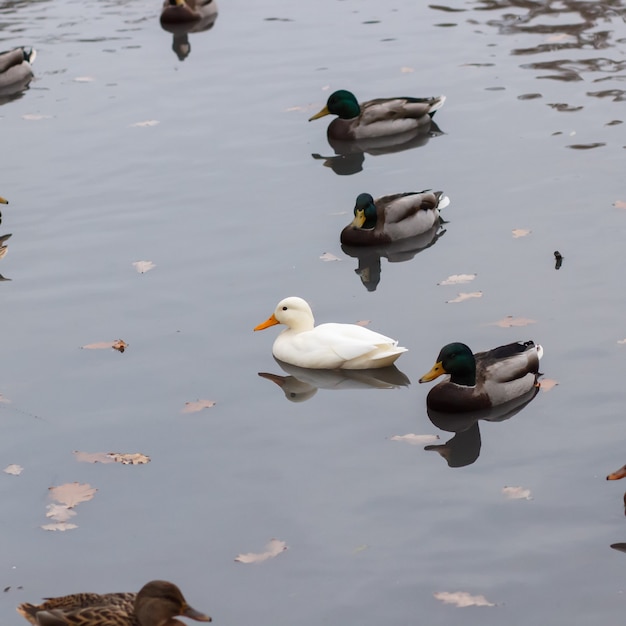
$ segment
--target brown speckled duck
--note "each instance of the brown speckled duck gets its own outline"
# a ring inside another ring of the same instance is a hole
[[[485,352],[473,354],[469,347],[462,343],[451,343],[441,349],[436,363],[430,371],[420,378],[419,383],[431,381],[443,374],[449,374],[450,378],[438,384],[429,391],[427,398],[427,406],[436,411],[453,413],[482,410],[508,402],[526,393],[536,386],[539,369],[539,361],[543,354],[543,348],[532,341],[510,343]]]
[[[146,583],[138,593],[111,593],[107,594],[81,593],[46,599],[40,606],[26,603],[19,605],[17,611],[35,626],[184,626],[181,621],[173,619],[177,616],[183,616],[201,622],[211,622],[211,617],[197,611],[188,605],[179,588],[171,582],[157,580]]]
[[[341,231],[340,239],[342,244],[354,246],[368,246],[385,244],[419,235],[427,231],[440,222],[439,210],[449,205],[449,199],[440,192],[425,191],[410,192],[384,196],[374,199],[369,193],[359,194],[356,199],[353,221]]]
[[[351,140],[381,137],[409,132],[421,127],[428,127],[432,116],[445,102],[445,96],[420,98],[410,97],[381,98],[360,103],[350,91],[339,90],[330,95],[324,108],[310,118],[309,122],[330,114],[339,116],[328,125],[327,135],[330,139],[343,140]]]

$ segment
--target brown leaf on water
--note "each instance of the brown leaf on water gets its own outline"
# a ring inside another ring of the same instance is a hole
[[[194,402],[185,402],[185,406],[182,410],[182,413],[191,413],[198,412],[206,408],[212,408],[216,403],[215,401],[204,399],[200,399]]]
[[[545,392],[547,392],[551,390],[556,386],[559,384],[557,380],[551,379],[546,378],[539,381],[539,385],[541,390]]]
[[[62,522],[58,522],[49,524],[41,525],[41,528],[48,531],[64,531],[78,528],[77,524]]]
[[[520,317],[507,316],[502,319],[495,322],[490,323],[489,325],[495,325],[504,328],[515,327],[519,327],[526,326],[530,324],[536,323],[536,320]]]
[[[532,232],[531,230],[523,229],[512,229],[512,234],[514,238],[518,238],[523,237],[528,235]]]
[[[134,465],[143,464],[147,464],[151,460],[149,456],[139,453],[117,453],[113,452],[107,453],[88,453],[77,451],[73,452],[77,461],[82,462],[107,464],[116,462],[127,465],[130,464]]]
[[[155,268],[156,266],[152,261],[146,260],[138,261],[131,263],[135,268],[137,272],[143,274]]]
[[[437,592],[433,594],[435,598],[442,601],[447,604],[453,604],[458,607],[479,606],[496,606],[495,604],[490,602],[482,595],[472,595],[467,592],[458,591],[456,592]]]
[[[128,344],[121,339],[107,342],[97,342],[85,345],[80,348],[84,349],[113,349],[123,353],[128,346]]]
[[[17,476],[21,474],[24,468],[21,466],[17,464],[11,464],[4,468],[4,473],[15,476]]]
[[[235,561],[247,564],[254,563],[259,563],[277,556],[286,550],[287,550],[287,546],[285,542],[274,538],[266,545],[266,551],[261,553],[252,553],[240,554],[234,559]]]
[[[339,261],[343,260],[336,256],[331,253],[325,252],[319,258],[324,261],[326,262],[335,261]]]
[[[54,500],[65,505],[70,508],[75,507],[79,503],[91,500],[97,491],[97,489],[92,487],[88,484],[83,484],[76,482],[68,483],[58,486],[49,487],[50,497]]]
[[[626,209],[626,202],[624,201],[618,200],[613,203],[613,205],[614,207],[622,209]]]
[[[357,325],[362,326],[364,327],[367,326],[371,323],[371,320],[360,320],[354,323]]]
[[[520,486],[510,487],[506,486],[502,488],[502,492],[507,498],[512,499],[521,499],[532,500],[531,490]]]
[[[402,441],[412,445],[421,445],[427,443],[431,443],[440,439],[438,435],[420,435],[409,433],[405,435],[395,435],[389,438],[392,441]]]
[[[456,298],[446,301],[446,303],[457,303],[469,299],[477,298],[481,298],[483,294],[482,291],[472,292],[466,293],[461,291]]]

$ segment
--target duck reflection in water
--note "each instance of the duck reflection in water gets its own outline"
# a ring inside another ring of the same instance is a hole
[[[431,138],[444,134],[435,122],[431,119],[429,123],[412,131],[395,135],[348,141],[335,139],[327,137],[329,143],[335,152],[333,156],[324,156],[318,153],[312,153],[313,159],[324,161],[323,165],[330,168],[338,175],[351,175],[362,171],[366,153],[373,156],[393,153],[408,150],[426,145]]]
[[[217,3],[213,0],[164,0],[160,20],[162,28],[173,34],[172,49],[180,61],[184,61],[191,51],[188,34],[202,32],[212,28],[218,16]]]
[[[478,420],[493,422],[501,422],[509,419],[519,412],[533,400],[539,391],[539,387],[535,387],[523,395],[507,403],[501,404],[489,409],[459,414],[447,413],[436,411],[428,407],[427,412],[430,421],[441,430],[456,433],[453,437],[444,444],[425,446],[425,450],[438,452],[446,461],[449,467],[462,467],[472,464],[478,459],[481,448],[481,437]]]
[[[367,370],[326,370],[302,368],[274,359],[288,376],[262,372],[257,375],[277,384],[282,390],[287,400],[294,402],[303,402],[315,395],[320,388],[333,390],[354,389],[393,389],[410,385],[410,381],[407,376],[394,365],[383,368]]]
[[[358,259],[358,266],[355,272],[360,278],[363,285],[370,292],[375,291],[381,279],[381,258],[387,258],[389,263],[397,263],[411,260],[420,252],[432,246],[445,234],[446,230],[441,228],[441,224],[437,224],[429,230],[417,236],[389,244],[365,247],[341,245],[342,251],[349,256]]]

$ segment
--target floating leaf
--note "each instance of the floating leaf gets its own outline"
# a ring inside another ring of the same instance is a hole
[[[64,531],[78,528],[77,524],[62,522],[57,522],[59,523],[54,523],[42,525],[41,528],[48,531]]]
[[[60,503],[67,505],[67,507],[72,508],[81,502],[88,501],[92,499],[97,491],[97,489],[92,487],[88,484],[83,484],[76,482],[63,484],[59,486],[54,486],[49,488],[50,495],[52,499]]]
[[[0,403],[10,403],[10,400],[6,398],[6,397],[1,394],[0,395]]]
[[[215,401],[203,399],[200,399],[194,402],[185,402],[185,406],[182,411],[184,413],[191,413],[198,412],[206,408],[212,408],[216,403]]]
[[[324,261],[326,262],[335,261],[339,261],[343,260],[336,256],[331,253],[325,252],[319,258]]]
[[[47,505],[46,517],[50,518],[58,522],[65,522],[72,518],[72,517],[76,516],[76,511],[69,509],[67,505],[63,504],[52,503]]]
[[[617,342],[618,344],[622,344],[622,345],[626,344],[626,337],[625,339],[619,340]],[[1,396],[0,398],[1,400]]]
[[[446,285],[461,284],[469,282],[475,279],[478,274],[458,274],[452,275],[447,278],[439,283],[437,285]]]
[[[46,119],[50,119],[53,117],[49,115],[37,114],[23,114],[22,118],[29,121],[36,121]]]
[[[613,205],[614,207],[622,209],[626,209],[626,202],[624,201],[618,200],[613,203]]]
[[[405,435],[395,435],[389,438],[392,441],[403,441],[412,445],[420,445],[426,443],[431,443],[434,441],[439,440],[439,435],[419,435],[410,433]]]
[[[366,544],[362,544],[362,545],[356,547],[352,552],[352,554],[357,554],[366,550],[369,549],[370,546]]]
[[[506,316],[506,317],[498,321],[491,323],[491,325],[495,325],[503,328],[514,327],[519,327],[526,326],[530,324],[536,323],[536,320],[520,317]]]
[[[273,538],[266,546],[266,551],[262,553],[253,553],[239,554],[234,561],[248,564],[253,563],[258,563],[276,557],[287,549],[286,542]]]
[[[458,607],[479,606],[495,606],[495,604],[490,602],[482,595],[472,595],[467,592],[457,591],[459,592],[437,592],[433,594],[435,598],[442,601],[447,604],[454,604]]]
[[[502,492],[507,498],[512,499],[522,499],[531,500],[532,498],[530,490],[519,486],[514,487],[510,487],[504,486]]]
[[[158,125],[160,122],[156,120],[148,120],[144,121],[138,122],[131,124],[131,127],[150,127]]]
[[[4,472],[5,473],[10,475],[17,476],[21,474],[23,470],[23,467],[17,464],[10,464],[3,470]]]
[[[88,82],[92,82],[96,79],[95,78],[90,76],[79,76],[72,79],[76,82],[80,82],[83,83]]]
[[[523,229],[512,229],[512,234],[514,238],[518,238],[523,237],[528,235],[532,232],[531,230]]]
[[[87,453],[78,451],[74,451],[75,459],[80,462],[99,463],[107,464],[116,462],[127,465],[146,464],[150,462],[150,457],[140,453],[116,453],[112,452],[108,453]]]
[[[371,320],[360,320],[354,323],[357,325],[362,326],[368,326],[371,322]]]
[[[131,263],[135,268],[137,272],[142,274],[147,272],[155,268],[157,266],[151,261],[138,261]]]
[[[108,342],[97,342],[89,344],[82,346],[82,349],[111,349],[111,348],[123,353],[128,346],[128,344],[121,339],[116,340]]]
[[[539,385],[542,391],[547,392],[549,391],[559,384],[558,381],[551,379],[541,379],[543,380],[539,381]]]
[[[481,298],[483,294],[480,290],[476,292],[472,292],[466,293],[461,291],[456,298],[446,301],[448,303],[456,303],[461,302],[468,299],[477,298]]]
[[[415,71],[415,69],[411,67],[402,67],[400,71],[403,73],[414,73]]]

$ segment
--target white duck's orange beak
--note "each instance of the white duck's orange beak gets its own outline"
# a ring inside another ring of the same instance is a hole
[[[280,323],[275,317],[273,313],[266,321],[256,326],[256,327],[252,330],[257,331],[265,329],[274,325],[280,324]]]

